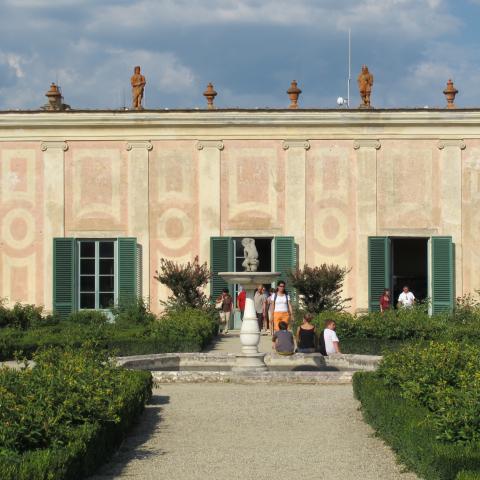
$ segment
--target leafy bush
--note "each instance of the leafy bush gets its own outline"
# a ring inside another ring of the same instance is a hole
[[[456,442],[480,441],[480,346],[450,341],[445,343],[435,342],[420,348],[408,344],[397,352],[387,355],[379,367],[379,374],[387,385],[398,387],[402,396],[427,408],[437,429],[437,437],[445,441]]]
[[[141,298],[133,302],[123,303],[112,309],[116,324],[121,326],[142,325],[150,325],[156,318],[154,314],[150,312],[148,305]]]
[[[387,385],[376,372],[359,372],[354,374],[353,385],[355,397],[361,402],[364,418],[376,429],[379,436],[391,446],[405,465],[414,470],[423,478],[427,480],[455,480],[475,478],[457,476],[461,471],[480,472],[480,443],[472,442],[466,444],[444,443],[437,438],[437,428],[427,408],[401,396],[400,388]]]
[[[66,321],[76,325],[87,326],[85,325],[98,326],[105,325],[109,320],[107,316],[103,311],[93,310],[78,310],[80,311],[72,312],[66,319]]]
[[[4,368],[0,370],[0,395],[2,407],[0,411],[0,476],[1,480],[76,479],[90,473],[113,451],[142,410],[145,403],[151,396],[152,380],[149,372],[132,372],[115,366],[105,351],[96,351],[88,344],[79,349],[49,349],[37,354],[35,358],[36,365],[31,369],[17,371]]]
[[[198,309],[188,308],[170,311],[160,318],[159,322],[155,323],[152,329],[152,334],[156,341],[157,348],[164,352],[176,352],[199,351],[206,347],[212,340],[218,329],[218,323],[212,320],[211,316]]]
[[[318,313],[326,310],[333,311],[340,311],[344,309],[351,298],[342,299],[343,282],[350,270],[333,264],[331,265],[324,264],[312,268],[305,264],[303,269],[298,268],[288,273],[289,284],[295,288],[301,299],[301,306],[310,313]]]
[[[0,327],[10,327],[24,330],[29,328],[43,326],[53,325],[58,323],[59,319],[58,315],[43,315],[43,307],[34,305],[15,303],[15,305],[10,309],[5,306],[5,301],[0,299]]]
[[[185,264],[179,264],[173,261],[162,258],[161,260],[160,271],[156,271],[155,279],[169,288],[173,294],[166,302],[161,302],[167,307],[183,307],[202,308],[207,305],[208,300],[203,291],[212,275],[206,263],[200,265],[198,256],[196,256],[193,262],[188,262]]]

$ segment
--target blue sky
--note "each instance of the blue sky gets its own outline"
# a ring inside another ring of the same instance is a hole
[[[372,104],[377,107],[443,107],[445,103],[443,92],[447,79],[451,77],[459,91],[456,102],[461,107],[480,106],[480,0],[117,0],[0,0],[0,109],[34,109],[45,103],[44,95],[53,80],[61,85],[66,102],[74,108],[117,108],[130,101],[129,79],[135,64],[140,64],[147,79],[145,105],[150,108],[202,108],[206,104],[202,94],[208,82],[213,82],[218,93],[216,104],[220,107],[261,107],[278,108],[289,106],[286,91],[294,78],[301,89],[300,106],[311,108],[335,108],[337,96],[346,96],[347,54],[347,30],[352,30],[352,107],[360,103],[356,81],[361,65],[366,63],[375,77]]]

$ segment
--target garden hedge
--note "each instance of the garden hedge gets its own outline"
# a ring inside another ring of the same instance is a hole
[[[361,403],[364,417],[376,430],[380,437],[386,441],[398,455],[402,462],[427,480],[472,480],[480,476],[480,443],[473,443],[463,444],[442,442],[436,438],[438,432],[428,409],[402,397],[399,389],[386,386],[382,379],[374,372],[356,372],[353,377],[354,394]]]
[[[93,473],[98,466],[107,459],[118,446],[138,417],[151,396],[152,380],[150,372],[128,371],[113,365],[109,360],[106,352],[91,351],[91,344],[79,350],[67,349],[63,351],[52,349],[42,352],[35,357],[36,364],[33,368],[20,371],[5,369],[0,370],[0,396],[2,403],[0,417],[0,479],[5,480],[71,480],[80,479]]]

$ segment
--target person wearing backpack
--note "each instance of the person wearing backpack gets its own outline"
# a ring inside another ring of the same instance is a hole
[[[291,303],[290,297],[286,291],[285,286],[285,282],[282,280],[280,280],[277,285],[277,289],[275,293],[270,297],[270,311],[272,312],[273,322],[273,326],[274,332],[280,331],[279,325],[281,321],[285,322],[289,326],[291,325],[291,321],[293,317],[293,311]]]

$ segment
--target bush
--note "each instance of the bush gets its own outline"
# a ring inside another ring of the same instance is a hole
[[[375,372],[356,372],[353,378],[354,394],[361,403],[364,417],[377,431],[380,437],[388,443],[398,455],[401,461],[408,467],[414,470],[421,476],[427,480],[451,480],[464,478],[468,479],[473,477],[456,477],[461,471],[480,472],[480,444],[476,442],[461,444],[443,443],[437,437],[437,428],[430,415],[428,409],[402,396],[399,388],[386,385],[380,376]]]
[[[198,309],[187,308],[169,311],[161,317],[159,322],[155,323],[152,329],[152,334],[155,339],[156,343],[158,349],[164,352],[176,352],[199,351],[206,347],[217,333],[218,323],[212,320],[211,316]]]
[[[120,326],[145,325],[150,325],[156,318],[154,314],[150,312],[148,305],[141,298],[133,302],[128,302],[120,305],[111,310],[115,319],[115,323]]]
[[[202,290],[206,286],[212,275],[206,263],[200,265],[198,256],[196,256],[193,262],[188,262],[185,264],[177,264],[176,262],[162,258],[161,260],[160,271],[156,271],[155,279],[169,288],[173,294],[166,302],[160,302],[167,307],[203,308],[208,304],[208,300]]]
[[[25,330],[29,328],[52,325],[56,324],[60,321],[58,315],[43,315],[43,307],[33,305],[16,303],[11,309],[5,307],[5,302],[0,299],[0,327],[10,327]]]
[[[340,311],[347,307],[345,304],[352,298],[343,299],[341,295],[342,293],[344,279],[350,270],[333,264],[331,265],[323,264],[316,267],[310,267],[305,264],[303,270],[298,268],[288,273],[288,279],[291,286],[295,288],[301,299],[301,306],[307,311],[311,313],[318,313],[326,310],[333,311]]]
[[[433,342],[423,347],[408,345],[397,352],[385,356],[378,371],[386,385],[398,387],[402,396],[427,408],[437,429],[437,437],[445,441],[462,443],[476,441],[480,441],[480,346],[451,342]]]
[[[92,345],[86,345],[80,349],[50,349],[35,355],[36,365],[31,369],[16,371],[3,368],[0,372],[0,392],[2,407],[0,411],[0,476],[1,480],[76,479],[89,474],[112,453],[143,409],[144,404],[151,396],[152,380],[149,372],[134,372],[115,367],[107,353],[92,350]]]

